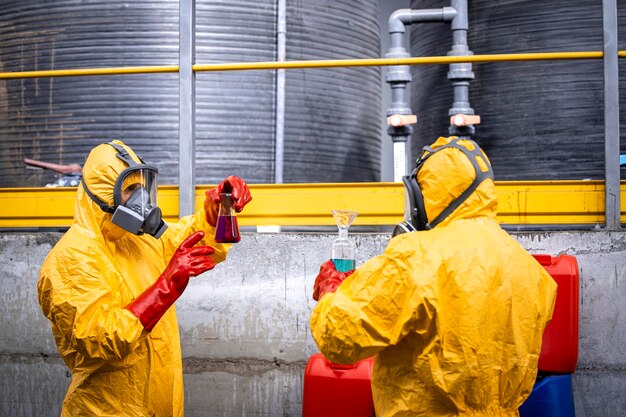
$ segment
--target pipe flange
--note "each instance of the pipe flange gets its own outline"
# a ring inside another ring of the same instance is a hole
[[[389,126],[398,127],[408,125],[417,124],[417,116],[412,114],[392,114],[387,117],[387,123]]]
[[[410,125],[406,125],[404,126],[389,126],[387,132],[390,137],[391,135],[393,142],[400,141],[407,141],[410,136],[412,135],[413,131],[413,127]]]

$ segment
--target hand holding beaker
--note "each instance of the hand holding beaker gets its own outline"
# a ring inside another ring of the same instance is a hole
[[[249,188],[245,181],[236,176],[229,176],[214,188],[206,192],[204,207],[207,222],[212,226],[216,226],[219,208],[222,193],[230,193],[232,202],[231,206],[235,209],[236,212],[241,212],[246,204],[250,202],[252,198]]]
[[[318,302],[324,294],[331,292],[335,292],[344,280],[354,272],[354,269],[346,272],[341,272],[337,270],[333,261],[332,260],[328,260],[321,265],[320,270],[314,284],[313,299]]]

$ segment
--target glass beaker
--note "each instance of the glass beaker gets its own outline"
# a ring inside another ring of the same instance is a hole
[[[356,218],[359,212],[340,210],[330,210],[337,224],[339,236],[332,242],[331,259],[334,264],[336,269],[341,272],[346,272],[355,269],[355,257],[356,247],[353,241],[348,238],[348,229]]]
[[[240,236],[237,219],[232,208],[232,197],[231,193],[221,193],[220,195],[221,199],[216,226],[215,237],[215,242],[222,243],[236,243],[240,241]]]

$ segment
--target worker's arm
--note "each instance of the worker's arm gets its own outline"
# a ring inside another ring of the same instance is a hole
[[[207,191],[204,203],[203,208],[194,214],[182,218],[176,223],[168,223],[168,228],[162,236],[164,244],[165,254],[165,258],[169,259],[184,239],[188,236],[197,231],[205,231],[205,236],[199,245],[210,246],[216,250],[211,256],[216,264],[225,260],[228,251],[232,245],[216,243],[214,239],[216,222],[217,220],[220,196],[221,192],[231,192],[233,200],[233,206],[236,212],[241,212],[246,204],[250,202],[252,198],[247,184],[241,178],[234,176],[229,176],[223,181],[211,190]]]
[[[335,292],[330,292],[323,295],[312,313],[310,322],[312,334],[320,350],[328,360],[338,363],[352,363],[374,355],[383,349],[396,343],[412,331],[419,331],[428,327],[434,314],[427,301],[426,288],[416,282],[412,265],[415,259],[409,262],[406,254],[396,251],[391,246],[385,253],[366,262],[344,281]]]
[[[212,247],[215,251],[211,256],[216,264],[224,261],[231,246],[230,244],[222,244],[215,242],[214,238],[215,232],[215,226],[208,223],[204,209],[202,209],[192,215],[186,216],[175,223],[168,223],[168,228],[162,236],[164,248],[164,257],[167,261],[172,257],[179,245],[190,235],[198,231],[205,231],[204,238],[200,241],[199,245],[208,246]]]
[[[213,254],[214,249],[208,246],[196,246],[204,236],[204,231],[198,231],[186,238],[174,254],[165,270],[156,281],[126,307],[140,320],[146,330],[151,331],[165,313],[183,293],[187,286],[190,278],[212,269],[215,265],[214,260],[209,256]]]
[[[119,289],[113,289],[108,284],[109,280],[103,278],[103,274],[110,273],[100,268],[107,266],[103,260],[74,258],[63,260],[56,260],[43,265],[38,285],[39,301],[44,314],[51,322],[57,333],[61,335],[68,350],[75,350],[85,357],[102,359],[107,361],[122,359],[132,352],[140,341],[149,335],[135,315],[125,308]],[[80,262],[80,268],[76,268],[76,262]]]

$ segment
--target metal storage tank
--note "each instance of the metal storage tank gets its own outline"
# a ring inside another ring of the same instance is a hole
[[[24,157],[56,163],[82,163],[89,150],[98,143],[118,138],[133,146],[143,158],[159,167],[162,185],[178,183],[178,77],[177,73],[0,80],[0,187],[40,186],[55,179],[51,174],[26,169],[22,161]],[[11,0],[0,3],[0,71],[11,71],[159,65],[178,65],[178,1],[170,0],[119,2],[104,1],[56,0],[44,3],[34,0]],[[380,176],[380,137],[381,85],[379,68],[286,70],[286,94],[284,182],[345,181],[377,181]],[[198,72],[196,87],[196,183],[214,183],[234,172],[250,182],[273,183],[276,109],[276,71]],[[314,2],[288,1],[286,60],[313,59],[372,58],[380,56],[377,0],[360,1],[357,8],[352,0]],[[196,63],[276,61],[277,0],[197,0],[196,5]]]
[[[482,118],[481,124],[476,126],[475,138],[486,151],[492,162],[496,178],[501,180],[524,179],[536,180],[557,179],[600,179],[604,177],[604,133],[603,68],[601,60],[473,64],[475,79],[470,84],[470,105]],[[533,52],[601,51],[603,47],[602,2],[591,0],[558,1],[526,0],[493,1],[483,0],[470,0],[468,42],[473,54],[495,54]],[[416,158],[419,149],[440,135],[447,135],[449,123],[448,110],[453,102],[452,87],[446,76],[448,65],[415,66],[411,69],[413,78],[411,94],[412,107],[419,120],[412,138],[412,157]],[[449,24],[424,24],[411,27],[411,56],[445,55],[450,49],[451,33]],[[441,7],[441,2],[432,0],[412,0],[411,8]],[[626,5],[618,1],[620,27],[626,27]],[[621,64],[620,83],[626,82],[626,71]],[[620,107],[626,108],[626,96],[621,94]],[[621,140],[622,153],[626,153],[626,142]],[[626,41],[622,38],[619,49],[624,49]]]

